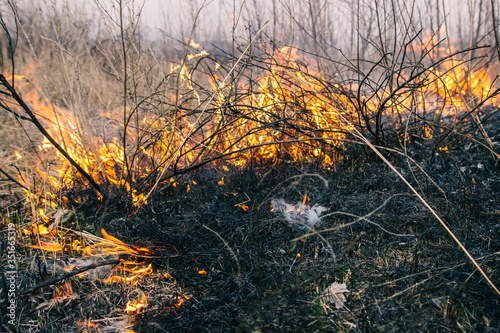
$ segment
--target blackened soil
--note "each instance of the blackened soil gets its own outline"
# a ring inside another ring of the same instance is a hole
[[[79,298],[63,306],[40,307],[39,295],[22,301],[21,331],[32,332],[121,332],[125,329],[103,324],[110,318],[122,316],[120,310],[136,290],[144,290],[149,296],[149,307],[128,323],[135,332],[260,332],[418,331],[433,332],[458,331],[498,331],[500,326],[500,298],[473,266],[442,226],[392,171],[364,149],[357,147],[345,152],[343,161],[330,169],[320,168],[313,163],[298,165],[280,164],[270,168],[255,167],[242,170],[212,166],[178,178],[176,187],[164,188],[138,213],[124,200],[114,199],[105,207],[86,201],[76,209],[80,226],[97,235],[100,228],[128,243],[165,249],[168,255],[150,259],[155,271],[166,277],[141,282],[135,287],[106,286],[94,281],[81,282],[75,278],[73,282],[78,288]],[[463,146],[455,151],[441,152],[433,156],[424,147],[415,154],[428,177],[415,165],[398,155],[387,155],[398,170],[429,202],[496,285],[500,287],[500,173],[494,159],[488,152],[473,146]],[[291,204],[302,202],[307,192],[307,205],[317,204],[329,208],[315,228],[320,234],[312,234],[291,225],[271,210],[270,200],[280,198]],[[334,282],[345,283],[348,290],[343,308],[338,309],[321,295]],[[35,284],[38,279],[20,280],[23,289]],[[180,307],[175,307],[177,299],[189,296]],[[32,267],[33,274],[41,274],[39,269]]]
[[[165,189],[150,202],[150,206],[136,215],[125,217],[111,207],[107,216],[99,222],[109,231],[129,241],[145,244],[157,242],[175,245],[179,252],[178,256],[155,262],[156,269],[165,269],[166,264],[184,293],[194,296],[175,312],[162,310],[161,306],[144,314],[135,325],[135,332],[189,331],[204,332],[369,331],[498,331],[500,326],[500,298],[477,271],[441,225],[398,177],[377,159],[358,148],[346,152],[344,161],[331,170],[321,169],[310,163],[298,166],[282,164],[271,168],[224,171],[220,168],[209,168],[180,178],[178,187]],[[478,148],[439,153],[421,164],[430,179],[413,164],[398,156],[389,156],[396,167],[436,210],[496,285],[500,286],[500,180],[499,169],[492,157]],[[291,226],[270,210],[270,199],[281,198],[292,204],[302,201],[306,192],[310,205],[318,204],[330,209],[316,229],[322,233],[295,240],[308,233]],[[319,296],[333,282],[346,283],[348,291],[344,308],[337,309]]]

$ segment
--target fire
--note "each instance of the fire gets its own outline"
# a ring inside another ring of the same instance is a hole
[[[39,209],[39,214],[45,222],[48,222],[50,219],[45,213],[43,209]]]
[[[237,204],[234,206],[240,207],[240,208],[244,210],[242,211],[249,211],[250,208],[246,205],[243,203],[239,203],[241,204]]]
[[[142,112],[131,107],[125,109],[93,110],[99,113],[99,119],[109,124],[109,130],[102,136],[92,132],[93,124],[85,120],[78,111],[55,105],[33,88],[33,78],[18,75],[14,77],[17,89],[51,135],[97,184],[116,187],[128,192],[132,204],[139,207],[147,202],[149,190],[162,182],[177,186],[176,180],[169,175],[168,170],[179,170],[221,155],[227,156],[227,163],[237,166],[245,166],[255,162],[259,165],[283,162],[316,162],[328,167],[336,161],[336,149],[342,146],[339,140],[346,139],[348,134],[360,120],[354,110],[359,106],[355,94],[369,96],[360,98],[368,118],[366,126],[373,126],[379,107],[383,109],[382,117],[400,128],[413,113],[423,113],[432,123],[451,115],[455,120],[459,109],[464,111],[490,96],[492,82],[485,67],[477,70],[460,63],[459,57],[452,57],[440,63],[415,80],[411,93],[386,89],[373,94],[369,91],[357,91],[358,87],[334,82],[340,76],[338,72],[328,80],[319,72],[305,66],[309,60],[290,47],[285,47],[269,54],[269,68],[263,71],[251,83],[242,79],[238,84],[228,83],[222,74],[209,76],[209,81],[213,88],[213,104],[205,106],[193,80],[193,72],[186,63],[171,64],[169,75],[176,75],[181,95],[171,94],[172,103],[183,107],[173,114],[166,113]],[[38,148],[45,161],[38,166],[38,172],[52,187],[51,193],[80,184],[88,183],[45,137]],[[426,125],[421,129],[423,139],[430,139],[436,134]],[[203,50],[187,56],[187,61],[207,56],[207,52]],[[138,115],[133,127],[124,123],[123,119]],[[48,202],[57,201],[58,195],[43,195]],[[451,55],[455,50],[442,48],[438,50],[444,55]],[[409,73],[398,73],[398,80],[409,79]],[[237,89],[242,92],[241,99],[236,100],[232,93]],[[189,44],[195,49],[201,46],[190,39]],[[20,159],[26,155],[16,151],[15,158]],[[27,197],[41,199],[35,191]],[[221,69],[220,63],[214,63],[214,72]],[[490,98],[487,103],[496,103],[498,99]],[[204,108],[198,117],[194,111]],[[27,188],[34,189],[34,184],[25,184]],[[35,72],[37,67],[31,66],[30,71]],[[16,110],[14,102],[8,105]],[[224,177],[218,184],[224,185]]]
[[[111,241],[111,242],[124,245],[125,243],[118,239],[113,236],[109,235],[105,230],[106,229],[101,229],[101,233],[102,233],[104,239]]]
[[[142,301],[129,301],[128,303],[127,301],[126,308],[122,311],[129,312],[135,312],[142,308],[146,307],[148,305]]]
[[[219,91],[215,102],[220,109],[218,123],[228,122],[230,126],[222,133],[221,150],[225,152],[237,152],[246,147],[257,146],[254,150],[242,151],[235,160],[231,158],[230,162],[237,166],[244,166],[254,160],[263,163],[274,163],[280,158],[295,162],[310,160],[321,161],[322,164],[329,165],[332,161],[326,146],[335,147],[340,146],[335,139],[345,138],[345,134],[339,132],[343,130],[347,132],[351,126],[342,122],[339,115],[347,113],[332,108],[330,94],[323,94],[322,87],[325,82],[319,73],[308,73],[306,69],[299,64],[296,50],[285,47],[275,53],[271,58],[274,62],[269,73],[260,79],[258,90],[250,94],[245,104],[255,107],[244,108],[234,116],[226,113],[221,113],[229,102],[224,93],[226,87],[216,84]],[[297,141],[278,145],[273,143],[288,140]],[[325,144],[319,144],[318,138],[322,138]],[[263,126],[263,124],[276,124],[273,126]],[[293,128],[302,128],[298,132]]]
[[[69,241],[65,232],[71,232],[61,227],[54,233],[47,232],[47,228],[42,228],[40,224],[34,224],[29,228],[24,228],[23,232],[36,244],[25,245],[29,247],[54,252],[64,252],[67,247],[71,248],[74,253],[79,253],[84,257],[109,257],[109,255],[129,255],[129,259],[115,260],[120,263],[111,270],[106,278],[101,279],[101,283],[114,284],[119,283],[135,285],[145,276],[153,274],[153,264],[144,260],[150,255],[161,254],[161,252],[154,252],[148,248],[130,245],[101,229],[102,239],[82,232],[72,236],[81,236],[81,238]],[[141,291],[137,300],[128,301],[123,311],[130,315],[143,311],[148,305],[148,297]],[[58,302],[75,299],[79,295],[72,289],[72,285],[68,282],[55,289],[53,301]],[[190,296],[181,295],[172,297],[169,301],[168,310],[180,308]],[[78,265],[71,264],[64,267],[64,271],[68,273],[94,262],[83,259],[77,259]],[[40,211],[48,221],[52,220],[50,214]],[[84,272],[76,275],[81,278],[85,277],[88,273]],[[168,274],[164,273],[159,277],[168,278]],[[93,244],[84,246],[88,241],[93,241]],[[207,274],[206,271],[200,270],[200,274]],[[145,258],[140,261],[140,257]],[[157,247],[158,251],[162,251]]]
[[[148,305],[148,300],[146,296],[141,292],[138,300],[128,301],[125,309],[123,309],[124,312],[133,313],[139,312],[142,309],[146,308]],[[172,297],[169,301],[170,305],[167,309],[173,309],[180,308],[185,302],[192,297],[185,295],[177,295]]]
[[[200,57],[206,56],[210,55],[204,50],[199,53],[197,54],[191,54],[187,56],[188,60],[192,60],[192,59]]]
[[[195,48],[199,48],[200,46],[200,44],[195,42],[195,41],[191,39],[190,42],[190,46],[194,47]]]
[[[28,246],[36,249],[40,249],[48,251],[60,252],[63,250],[63,246],[58,242],[57,241],[51,242],[46,242],[41,240],[37,243],[39,244],[31,245]]]
[[[18,75],[17,89],[23,92],[23,97],[39,118],[47,126],[49,134],[60,143],[75,162],[79,164],[97,183],[117,186],[129,192],[133,203],[138,206],[144,204],[147,199],[143,192],[134,187],[136,180],[146,177],[155,170],[161,173],[163,166],[172,165],[173,161],[181,168],[197,160],[200,153],[206,145],[198,145],[205,140],[203,136],[191,134],[198,124],[184,119],[178,121],[177,126],[172,128],[170,119],[148,115],[144,115],[137,131],[128,133],[131,147],[123,147],[117,137],[107,142],[83,129],[90,124],[82,123],[76,112],[53,105],[28,84],[28,80]],[[240,119],[225,118],[232,123],[220,133],[216,132],[218,124],[223,120],[222,107],[225,98],[221,88],[215,102],[220,109],[212,120],[203,125],[206,136],[214,136],[206,151],[227,154],[255,145],[261,145],[256,153],[246,152],[230,162],[239,166],[246,165],[251,156],[260,161],[274,162],[280,149],[271,144],[277,139],[287,139],[271,128],[248,134],[251,129],[273,121],[274,117],[270,112],[272,106],[284,105],[297,97],[291,86],[284,95],[280,95],[280,86],[288,77],[277,78],[283,75],[277,62],[272,72],[261,80],[260,92],[251,96],[249,102],[258,105],[257,111],[245,112],[247,116]],[[72,186],[76,183],[86,182],[59,152],[49,156],[55,149],[45,137],[39,148],[40,152],[46,153],[47,163],[61,165],[55,170],[38,169],[39,173],[56,189]],[[312,114],[296,120],[313,124],[317,127],[333,124],[332,113],[328,115],[322,112],[327,106],[316,98],[311,105]],[[193,87],[191,74],[185,64],[171,67],[171,73],[178,73],[181,82],[200,104],[199,95]],[[302,147],[288,144],[289,152],[297,160],[306,155],[317,157],[321,154],[318,149],[312,154],[306,154]],[[301,75],[297,64],[297,71],[292,75],[297,87],[314,84],[311,80]],[[187,58],[192,59],[208,55],[204,50]],[[312,142],[304,141],[302,146],[317,145]],[[134,148],[136,143],[137,154],[129,155]],[[182,151],[178,151],[177,146],[185,146]],[[109,116],[112,123],[116,122],[110,113]],[[161,136],[149,142],[146,140],[157,136]],[[284,57],[286,50],[279,54]],[[242,136],[246,136],[242,141],[238,138]],[[139,143],[148,142],[147,146]],[[289,57],[287,61],[294,63]],[[189,141],[184,140],[189,137]]]
[[[98,332],[102,332],[100,329],[101,326],[98,324],[94,323],[89,319],[88,321],[84,322],[77,321],[76,323],[81,327],[84,329],[85,329],[90,332],[92,331],[92,327],[93,328],[97,329]]]
[[[175,297],[175,301],[173,305],[176,308],[180,308],[186,300],[188,300],[191,298],[188,296],[184,295],[182,296],[177,296]]]
[[[49,233],[48,229],[45,225],[41,224],[35,224],[31,226],[32,227],[22,229],[23,233],[27,235],[35,234],[44,235],[48,235]]]
[[[112,255],[148,256],[154,254],[148,248],[132,246],[127,244],[113,236],[109,235],[104,229],[100,229],[103,237],[100,241],[92,245],[83,246],[83,239],[75,239],[71,241],[66,240],[62,231],[56,234],[51,234],[45,226],[35,224],[29,228],[24,228],[23,231],[26,235],[38,235],[42,239],[33,239],[34,244],[25,245],[28,247],[53,252],[60,252],[71,251],[74,253],[79,253],[83,256],[96,257],[102,257]],[[142,277],[153,273],[153,267],[151,263],[139,262],[135,258],[132,260],[121,260],[119,265],[111,271],[109,276],[101,281],[109,284],[116,283],[130,283],[135,285]],[[65,266],[65,270],[69,272],[77,267],[73,265]],[[50,241],[44,240],[48,238]]]
[[[124,265],[133,265],[137,267],[133,267],[129,268],[127,266],[119,267],[116,269],[119,271],[127,272],[135,274],[135,275],[131,277],[140,276],[141,274],[148,275],[152,274],[153,270],[152,268],[152,264],[147,265],[146,267],[142,267],[141,269],[140,265],[137,262],[133,261],[122,261],[123,266]]]

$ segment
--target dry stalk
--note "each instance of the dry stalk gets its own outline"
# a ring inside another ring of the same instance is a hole
[[[235,253],[229,245],[220,234],[212,229],[205,225],[202,225],[202,226],[216,235],[224,244],[228,250],[235,261],[237,265],[238,269],[238,275],[237,275],[241,286],[241,268],[238,257],[237,257]]]
[[[392,163],[388,161],[386,157],[355,127],[353,126],[352,134],[361,140],[389,167],[407,186],[417,197],[422,203],[431,213],[438,221],[446,231],[458,245],[460,248],[479,271],[481,274],[496,293],[500,296],[500,291],[495,285],[489,278],[484,271],[461,242],[437,213],[431,206],[410,183],[406,179],[395,167]],[[339,115],[346,123],[350,123],[343,115],[339,113]]]

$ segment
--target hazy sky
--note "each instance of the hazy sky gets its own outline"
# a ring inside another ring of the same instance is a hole
[[[142,8],[141,21],[142,26],[149,28],[155,34],[164,31],[178,36],[179,32],[188,33],[191,29],[194,17],[198,16],[195,34],[207,36],[231,33],[233,21],[233,11],[235,11],[241,30],[245,29],[245,22],[253,21],[257,12],[260,21],[269,19],[271,0],[142,0],[122,0],[126,8],[134,8],[136,15]],[[100,6],[107,9],[116,17],[118,0],[17,0],[21,7],[30,10],[37,8],[59,8],[66,5],[77,11],[80,18],[86,17],[90,18],[99,16],[97,9]],[[275,0],[277,4],[281,0]]]
[[[271,21],[264,32],[269,36],[275,36],[278,41],[282,38],[297,33],[299,25],[312,31],[313,26],[324,28],[323,34],[336,43],[345,42],[353,35],[353,12],[358,2],[362,4],[361,19],[361,30],[374,31],[376,25],[372,16],[375,1],[369,0],[177,0],[121,0],[129,8],[134,8],[136,14],[142,6],[142,25],[148,28],[148,37],[155,38],[164,34],[185,38],[190,32],[195,18],[199,12],[196,29],[193,36],[194,41],[213,40],[230,40],[234,21],[237,23],[236,35],[248,37],[248,26],[254,32],[267,20]],[[471,17],[482,11],[483,15],[490,2],[482,0],[444,0],[447,20],[451,36],[460,29],[468,29]],[[65,4],[78,8],[78,16],[98,17],[98,4],[105,8],[116,18],[118,0],[18,0],[28,8],[33,8],[33,1],[43,7]],[[443,0],[416,0],[415,20],[421,22],[435,16],[436,12],[440,13],[439,22],[443,23]],[[324,16],[328,22],[310,23],[308,3],[321,4],[321,8],[315,16]],[[389,0],[379,0],[379,10],[384,7],[389,8],[385,23],[390,29],[391,19]],[[409,6],[410,1],[399,0],[395,3]],[[423,29],[431,29],[427,23],[423,23]],[[277,9],[273,14],[273,2]],[[293,28],[289,22],[294,22]],[[479,23],[476,17],[475,24]]]

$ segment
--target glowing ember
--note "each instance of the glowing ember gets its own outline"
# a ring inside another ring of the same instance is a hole
[[[207,272],[204,270],[200,270],[199,269],[198,274],[203,275],[207,275]]]
[[[249,209],[250,208],[246,205],[241,203],[236,205],[237,206],[244,210],[244,211],[248,211]]]
[[[137,282],[137,276],[126,277],[122,277],[114,275],[106,279],[102,280],[102,282],[110,284],[121,283],[131,283],[136,284]]]
[[[99,331],[97,332],[101,331],[100,328],[101,327],[99,324],[93,323],[89,318],[89,320],[85,322],[81,322],[77,321],[76,323],[81,327],[89,331],[93,330],[91,329],[94,328],[95,328]]]
[[[307,190],[304,196],[302,204],[305,205],[307,204],[305,203],[309,200],[307,196]]]
[[[180,308],[185,301],[191,299],[189,298],[191,297],[183,295],[185,296],[177,296],[175,300],[174,307],[179,308]]]

